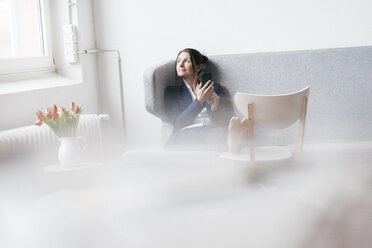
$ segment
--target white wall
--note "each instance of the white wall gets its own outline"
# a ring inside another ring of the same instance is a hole
[[[314,0],[310,1],[286,0],[209,0],[205,1],[195,0],[182,1],[166,0],[130,0],[126,1],[106,0],[92,0],[94,8],[94,17],[96,32],[96,43],[98,48],[104,49],[111,48],[120,50],[122,54],[123,64],[126,128],[127,143],[129,147],[140,147],[160,144],[160,121],[146,112],[144,105],[144,94],[142,78],[144,70],[155,63],[169,59],[174,59],[178,51],[186,47],[193,47],[209,55],[233,53],[263,52],[372,45],[372,19],[370,15],[372,8],[372,0]],[[118,96],[117,75],[100,70],[100,83],[108,95]],[[111,102],[106,101],[106,107],[120,114],[119,101]]]

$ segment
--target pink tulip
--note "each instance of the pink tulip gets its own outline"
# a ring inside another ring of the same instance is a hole
[[[52,112],[52,117],[53,119],[57,119],[58,117],[58,113],[56,112]]]
[[[52,113],[50,108],[48,107],[46,108],[47,118],[51,119],[49,118],[52,118]]]
[[[43,121],[43,112],[39,110],[36,112],[36,114],[37,116],[40,121]]]
[[[70,108],[72,111],[75,110],[76,106],[77,105],[73,102],[71,102]]]
[[[79,106],[76,106],[76,110],[75,113],[77,114],[81,112],[81,108],[80,110]]]
[[[57,106],[54,104],[52,107],[52,111],[53,113],[57,113]]]
[[[37,120],[34,122],[35,123],[33,124],[38,126],[42,125],[42,121],[41,120]]]
[[[66,117],[69,113],[69,111],[67,111],[64,107],[61,107],[60,109],[62,113],[66,115]]]

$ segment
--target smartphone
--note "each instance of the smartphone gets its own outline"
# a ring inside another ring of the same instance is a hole
[[[210,80],[212,80],[212,73],[210,72],[204,72],[202,75],[202,87]]]

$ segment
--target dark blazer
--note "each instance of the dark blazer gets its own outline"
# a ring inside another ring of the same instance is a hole
[[[226,94],[220,84],[214,82],[214,90],[220,97],[219,108],[215,111],[211,111],[211,106],[206,102],[202,106],[195,98],[193,101],[187,86],[183,81],[180,86],[168,86],[165,90],[164,100],[166,112],[173,125],[174,131],[180,130],[182,128],[192,124],[195,119],[205,106],[209,116],[212,122],[217,125],[227,125],[229,120],[232,115],[232,109],[229,109],[231,101],[227,100]]]

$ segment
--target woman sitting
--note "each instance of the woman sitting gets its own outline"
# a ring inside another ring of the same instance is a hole
[[[226,146],[229,151],[235,153],[240,150],[241,143],[247,132],[247,119],[240,120],[239,118],[232,116],[231,102],[223,91],[221,85],[210,80],[203,86],[198,78],[203,70],[203,66],[208,62],[208,58],[195,49],[187,48],[179,52],[176,61],[176,67],[177,75],[182,78],[182,83],[178,86],[168,86],[165,91],[165,105],[166,111],[173,124],[173,131],[165,146],[169,149],[203,149],[226,150]]]

